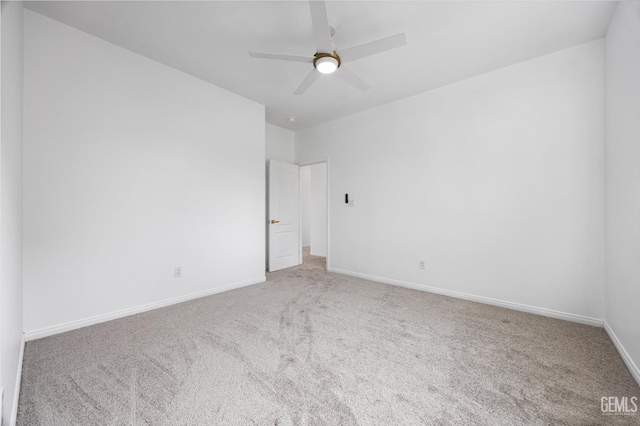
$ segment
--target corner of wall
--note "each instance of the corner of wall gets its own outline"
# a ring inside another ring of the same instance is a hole
[[[0,415],[5,424],[14,425],[17,408],[22,360],[23,334],[22,240],[22,184],[23,114],[23,57],[24,53],[23,34],[23,2],[2,2],[1,6],[1,85],[2,97],[1,101],[0,182],[0,231],[2,242],[2,250],[0,254],[0,283],[2,296],[0,303],[0,376],[5,395],[3,403],[3,411]]]
[[[640,219],[632,213],[640,208],[640,122],[636,119],[640,113],[640,27],[640,3],[627,1],[618,4],[607,29],[605,40],[605,241],[605,320],[604,327],[634,378],[640,385],[640,326],[640,311],[637,304],[640,299],[640,271],[637,260],[640,255]]]

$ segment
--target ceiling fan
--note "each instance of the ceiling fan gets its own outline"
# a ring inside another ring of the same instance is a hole
[[[294,95],[301,95],[323,74],[328,74],[338,71],[338,75],[349,84],[363,91],[368,90],[371,86],[343,64],[402,46],[406,44],[406,35],[402,33],[349,48],[340,50],[339,54],[333,49],[331,39],[333,30],[328,23],[325,1],[309,1],[314,36],[317,50],[313,56],[304,56],[249,52],[250,56],[254,58],[271,59],[308,63],[312,63],[314,67],[296,90]]]

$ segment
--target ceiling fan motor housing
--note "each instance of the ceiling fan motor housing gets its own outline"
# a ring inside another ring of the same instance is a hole
[[[324,73],[332,73],[340,67],[341,63],[340,57],[338,55],[334,50],[332,53],[315,53],[314,58],[313,65],[319,72]],[[328,68],[328,71],[324,71],[324,70]]]

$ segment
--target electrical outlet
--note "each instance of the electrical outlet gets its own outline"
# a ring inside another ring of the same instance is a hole
[[[174,278],[182,278],[182,266],[178,266],[174,268]]]
[[[424,270],[425,270],[425,261],[423,260],[419,260],[419,269]]]

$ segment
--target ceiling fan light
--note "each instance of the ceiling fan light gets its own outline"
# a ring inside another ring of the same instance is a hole
[[[332,73],[336,71],[339,65],[338,61],[335,57],[327,56],[316,59],[315,66],[319,72],[324,74],[328,74]]]

